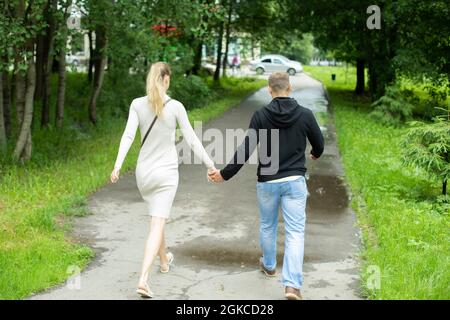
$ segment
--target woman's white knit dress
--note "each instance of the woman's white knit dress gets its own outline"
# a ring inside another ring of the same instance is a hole
[[[162,113],[158,118],[140,151],[136,168],[136,176],[137,186],[141,195],[148,205],[149,214],[153,216],[169,218],[172,205],[177,190],[179,177],[178,172],[178,155],[176,147],[176,130],[178,122],[184,138],[195,154],[209,168],[213,167],[214,163],[209,157],[195,133],[189,121],[184,105],[177,100],[172,100],[166,95],[165,99],[166,103]],[[148,97],[134,99],[131,105],[127,124],[121,142],[115,165],[115,169],[120,169],[127,154],[134,140],[137,128],[139,127],[142,140],[156,115],[150,107]]]

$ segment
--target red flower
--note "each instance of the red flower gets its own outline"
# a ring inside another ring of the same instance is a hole
[[[178,31],[177,27],[169,25],[155,25],[150,28],[153,30],[159,32],[161,36],[168,37],[177,37],[181,35],[182,34]]]

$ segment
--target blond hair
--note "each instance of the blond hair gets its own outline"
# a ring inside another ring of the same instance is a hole
[[[164,99],[165,91],[163,79],[167,76],[171,76],[171,71],[170,67],[167,63],[161,62],[157,62],[151,65],[147,78],[147,87],[146,89],[150,105],[153,110],[157,116],[160,116],[163,110],[164,106]]]
[[[278,73],[273,73],[269,78],[269,85],[272,89],[274,92],[278,93],[286,91],[289,89],[290,83],[289,75],[287,73],[281,72],[276,72]]]

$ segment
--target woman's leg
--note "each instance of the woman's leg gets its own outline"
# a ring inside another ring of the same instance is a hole
[[[154,261],[156,256],[160,250],[163,240],[164,230],[166,219],[159,217],[152,217],[150,231],[148,239],[146,244],[143,261],[140,280],[139,281],[139,286],[143,285],[147,282],[149,270]]]
[[[166,250],[165,233],[165,232],[163,229],[162,239],[160,247],[158,253],[160,260],[160,265],[165,269],[167,268],[168,262]]]

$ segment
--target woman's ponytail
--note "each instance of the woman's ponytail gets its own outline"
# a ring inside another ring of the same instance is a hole
[[[169,65],[163,62],[157,62],[152,65],[148,74],[147,79],[147,93],[150,105],[153,110],[157,116],[160,116],[163,110],[164,104],[164,100],[165,90],[163,81],[164,81],[165,76],[171,76],[171,71]]]

